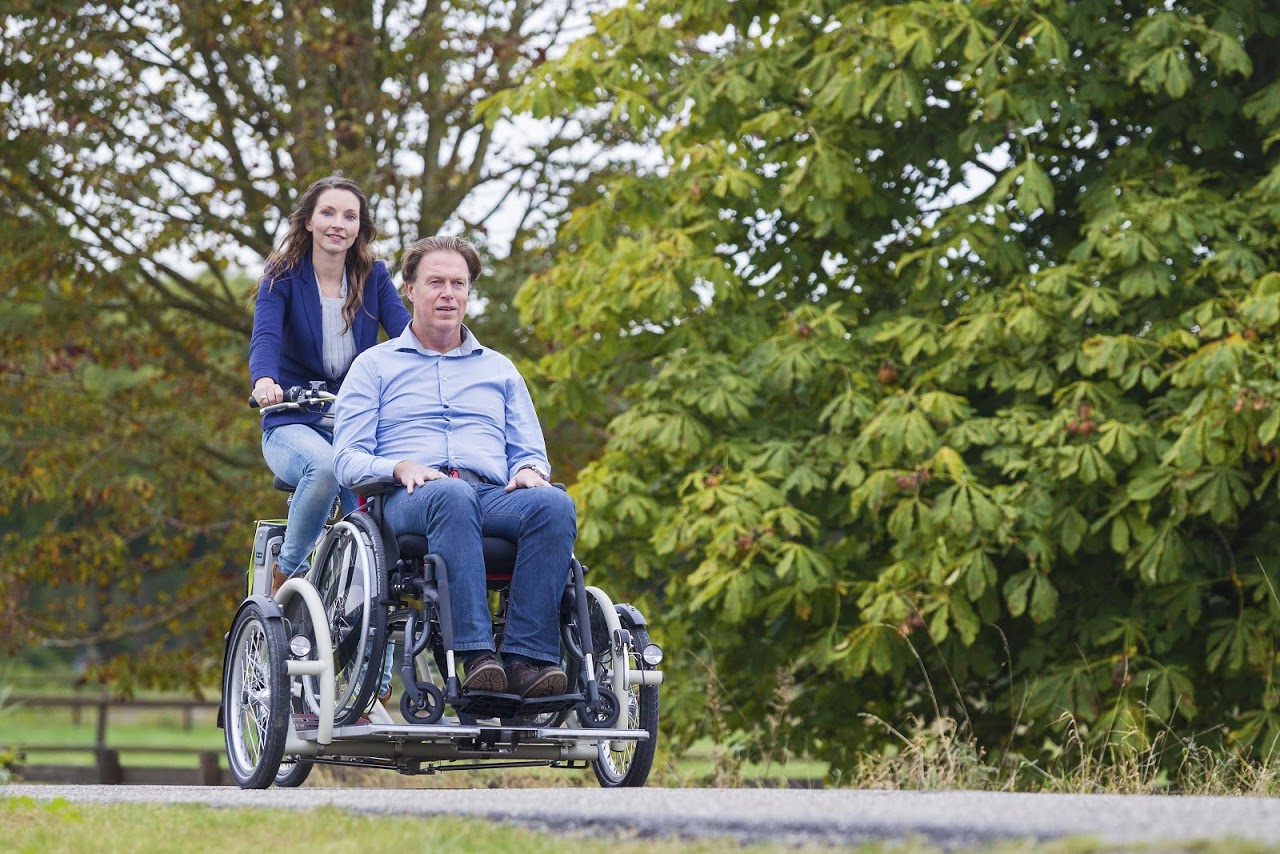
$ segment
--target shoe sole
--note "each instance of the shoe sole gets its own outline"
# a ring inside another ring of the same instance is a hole
[[[495,662],[491,662],[468,674],[462,685],[463,691],[476,690],[500,693],[505,692],[507,685],[506,673],[502,665]]]
[[[542,673],[522,694],[522,698],[538,698],[561,695],[565,693],[567,686],[567,676],[562,672],[554,672]]]

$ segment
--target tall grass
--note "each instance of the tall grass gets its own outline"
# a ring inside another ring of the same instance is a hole
[[[1143,703],[1138,703],[1145,716],[1110,715],[1112,730],[1091,732],[1086,724],[1066,712],[1048,729],[1030,728],[1017,710],[995,751],[991,751],[976,737],[963,692],[944,662],[942,682],[955,694],[954,713],[947,713],[924,660],[910,637],[905,637],[921,671],[931,715],[912,713],[892,722],[866,713],[860,717],[889,738],[878,748],[857,753],[850,767],[828,769],[825,785],[868,789],[969,790],[1082,793],[1280,796],[1280,766],[1271,755],[1259,755],[1248,746],[1232,745],[1223,726],[1193,733],[1177,730]],[[766,769],[796,758],[788,746],[797,741],[789,737],[803,723],[790,707],[796,696],[794,674],[779,670],[763,721],[743,727],[744,714],[729,703],[711,656],[696,657],[706,696],[706,732],[714,738],[711,770],[681,783],[685,785],[749,786],[748,757],[755,757],[757,773],[761,755]],[[1041,740],[1030,744],[1031,733]]]
[[[893,748],[861,755],[846,783],[857,787],[888,789],[968,789],[1073,793],[1233,795],[1274,797],[1280,794],[1280,769],[1242,749],[1216,749],[1164,729],[1139,748],[1118,740],[1096,745],[1085,739],[1073,718],[1064,719],[1068,735],[1063,745],[1047,747],[1048,759],[1030,760],[1010,750],[993,759],[965,729],[964,725],[948,717],[925,720],[913,717],[900,729],[877,719],[873,724],[885,727],[896,739]]]

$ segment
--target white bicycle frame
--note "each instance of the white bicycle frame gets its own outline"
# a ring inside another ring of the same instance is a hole
[[[613,602],[607,594],[598,587],[586,586],[586,592],[595,599],[605,621],[612,652],[609,673],[609,685],[620,705],[627,703],[631,685],[660,685],[663,680],[663,671],[647,670],[632,667],[634,651],[629,643],[623,641],[622,626]],[[620,751],[624,749],[624,742],[615,741],[610,744],[611,750]],[[600,651],[596,649],[595,653],[598,660]]]
[[[335,700],[335,677],[333,665],[333,651],[331,639],[326,632],[315,632],[316,660],[298,660],[291,658],[285,662],[292,692],[294,677],[307,675],[317,677],[319,692],[319,704],[316,743],[331,744],[333,737],[333,720]],[[314,587],[306,579],[292,578],[284,583],[276,593],[275,601],[282,606],[295,596],[301,596],[309,614],[313,626],[323,626],[328,623],[323,604]],[[291,714],[285,750],[289,754],[306,754],[314,752],[313,743],[298,738]]]

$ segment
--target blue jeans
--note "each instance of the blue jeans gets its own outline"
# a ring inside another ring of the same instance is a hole
[[[276,476],[295,485],[296,489],[289,507],[287,528],[278,561],[281,572],[288,576],[307,572],[308,558],[322,531],[336,496],[340,494],[344,514],[356,508],[355,496],[347,489],[340,489],[333,472],[332,431],[304,424],[286,424],[264,430],[261,450],[268,465]]]
[[[481,536],[508,538],[518,546],[502,648],[504,654],[518,654],[544,663],[560,661],[559,604],[568,580],[576,528],[576,512],[572,501],[563,490],[552,487],[517,489],[507,494],[501,486],[468,483],[456,478],[440,478],[415,488],[413,495],[400,488],[385,502],[385,519],[396,533],[425,534],[432,551],[446,562],[455,651],[494,650],[486,588]]]

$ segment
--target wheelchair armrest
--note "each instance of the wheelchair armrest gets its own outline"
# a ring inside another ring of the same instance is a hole
[[[392,478],[374,478],[369,480],[360,482],[351,486],[351,491],[358,496],[365,497],[391,491],[398,486],[398,482]]]

